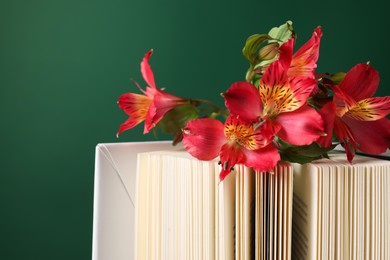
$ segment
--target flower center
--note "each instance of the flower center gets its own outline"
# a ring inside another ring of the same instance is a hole
[[[229,143],[235,143],[249,150],[255,150],[260,148],[261,140],[263,139],[259,132],[257,132],[253,129],[253,125],[245,122],[241,120],[237,117],[231,117],[227,119],[225,124],[224,133],[227,138]]]
[[[299,103],[293,92],[290,87],[282,86],[276,85],[278,86],[263,86],[260,89],[260,95],[262,99],[264,105],[263,116],[267,116],[271,119],[275,117],[279,114],[285,112],[289,112],[295,110],[299,107]]]

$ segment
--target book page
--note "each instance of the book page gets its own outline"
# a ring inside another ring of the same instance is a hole
[[[255,231],[255,259],[291,259],[292,223],[292,206],[293,202],[292,197],[293,178],[292,171],[292,167],[287,163],[280,162],[275,168],[273,172],[256,172],[255,175]]]
[[[147,219],[146,215],[148,202],[147,200],[148,186],[147,188],[148,181],[147,174],[149,167],[149,157],[145,155],[138,155],[136,192],[135,211],[135,223],[136,221],[135,230],[135,259],[146,259],[146,252],[148,251],[147,244],[148,246],[147,236],[145,231],[147,227]]]
[[[242,247],[243,245],[243,190],[243,186],[244,184],[242,170],[243,166],[241,165],[236,165],[235,168],[236,176],[235,183],[236,187],[235,204],[236,208],[235,213],[235,246],[234,244],[235,250],[235,259],[240,259],[244,257],[243,254],[244,251]]]
[[[385,243],[387,243],[385,231],[385,226],[388,222],[384,216],[389,207],[384,204],[384,200],[389,197],[384,194],[389,184],[385,182],[385,177],[390,173],[389,168],[383,170],[390,165],[390,161],[371,157],[356,155],[352,165],[347,162],[345,155],[341,154],[331,156],[332,161],[335,161],[344,167],[346,172],[345,181],[345,196],[344,200],[348,203],[346,207],[348,210],[343,211],[344,216],[343,229],[344,233],[342,237],[345,242],[342,249],[343,259],[349,258],[364,259],[386,259],[386,248]]]
[[[191,203],[189,193],[188,195],[189,186],[191,175],[191,166],[188,160],[178,158],[177,165],[176,163],[177,170],[174,174],[178,184],[176,188],[176,197],[178,201],[177,207],[178,221],[176,225],[178,229],[177,240],[177,253],[178,259],[187,259],[189,256],[190,246],[189,242],[189,238],[188,223],[187,222],[189,214],[189,204]]]
[[[287,230],[287,249],[286,251],[287,259],[291,259],[292,257],[292,236],[293,216],[293,197],[294,183],[293,166],[289,165],[287,173],[287,203],[288,207],[287,208],[288,210],[286,215],[287,221],[286,232]]]
[[[284,180],[283,175],[285,166],[280,164],[277,167],[278,170],[277,173],[275,171],[276,178],[276,182],[277,190],[276,188],[277,196],[277,212],[278,210],[277,217],[277,237],[276,248],[277,252],[276,256],[278,256],[274,259],[282,260],[283,250],[283,245],[286,244],[285,238],[283,235],[283,220],[286,216],[284,215],[283,208],[284,207],[283,200],[283,182]]]
[[[245,234],[244,241],[245,255],[245,259],[253,259],[254,255],[255,235],[254,237],[255,221],[255,172],[247,167],[245,167],[244,170],[244,230]]]
[[[318,194],[318,172],[317,168],[310,164],[301,165],[297,164],[293,164],[294,178],[293,207],[292,248],[292,258],[297,259],[308,260],[317,259],[317,208],[318,202],[317,198]]]
[[[389,208],[388,199],[389,201],[388,194],[388,189],[384,188],[383,191],[383,234],[383,259],[384,259],[388,258],[388,254],[389,240],[388,242],[389,237],[389,233],[388,222],[389,216],[388,212]],[[381,169],[383,173],[383,179],[384,187],[389,187],[388,176],[387,176],[390,171],[390,167],[387,167],[387,173],[386,171],[386,167],[380,167],[383,169]]]
[[[380,240],[379,239],[379,231],[378,227],[379,221],[379,207],[380,207],[379,203],[380,193],[379,194],[380,183],[379,174],[374,174],[374,192],[375,190],[374,199],[374,207],[373,211],[374,213],[373,219],[374,223],[374,233],[373,237],[374,243],[373,251],[374,259],[379,259],[378,250]]]
[[[215,176],[219,174],[214,172],[214,164],[209,162],[202,162],[202,166],[203,182],[203,203],[204,207],[203,214],[204,221],[203,230],[203,236],[202,240],[204,245],[204,250],[202,259],[210,259],[210,260],[214,259],[215,251],[215,216],[214,212],[215,206],[215,196],[214,190],[216,189]],[[185,259],[184,257],[179,259]]]
[[[336,167],[329,167],[329,229],[328,242],[329,240],[328,256],[329,254],[330,258],[335,258],[336,254],[335,248],[336,246],[336,236],[337,238],[336,231],[336,219],[338,214],[336,210],[337,210],[337,205],[336,201],[337,193],[337,172]]]
[[[218,174],[220,170],[220,166],[216,164],[214,166],[214,170],[215,174],[214,179],[217,188],[214,189],[214,199],[215,197],[214,204],[215,206],[214,211],[215,215],[214,218],[215,222],[214,226],[215,240],[215,259],[221,259],[220,254],[220,245],[222,245],[223,244],[219,241],[221,240],[219,236],[220,232],[220,215],[221,217],[220,208],[220,204],[221,204],[219,200],[219,189],[218,185],[219,181],[219,177]],[[186,258],[189,259],[191,258]]]
[[[219,186],[218,176],[219,172],[216,168],[216,161],[205,162],[194,159],[184,151],[157,151],[139,155],[137,186],[136,217],[136,259],[215,259],[216,251],[216,241],[223,241],[221,249],[225,256],[233,256],[233,248],[234,240],[233,236],[234,222],[234,216],[232,217],[235,208],[234,193],[235,195],[234,183]],[[219,222],[224,229],[216,229],[216,212],[220,218]],[[216,205],[223,205],[223,214],[219,214],[215,210]],[[225,235],[223,238],[219,238],[216,231],[223,230]],[[223,194],[220,194],[220,187]],[[221,199],[221,204],[217,202]]]
[[[292,222],[293,200],[293,171],[292,173],[293,167],[289,164],[285,163],[283,169],[281,177],[283,181],[282,182],[281,187],[283,191],[282,212],[283,221],[282,219],[283,236],[282,241],[284,243],[283,248],[281,259],[291,259],[291,255],[292,233]]]
[[[275,168],[273,173],[271,173],[272,187],[272,203],[269,204],[272,206],[270,209],[272,213],[272,221],[271,221],[273,228],[272,226],[271,233],[271,249],[272,247],[271,253],[272,259],[277,259],[277,249],[279,246],[277,242],[278,242],[278,175],[279,171],[278,168],[278,164]]]
[[[264,174],[260,172],[256,172],[255,174],[256,188],[256,202],[255,206],[256,210],[255,221],[256,221],[255,228],[255,258],[258,259],[264,259],[264,251],[265,253],[264,246],[264,237],[265,231],[264,233],[265,224],[264,226],[265,220],[264,222],[265,217],[264,208],[264,188],[263,190],[264,184]]]
[[[328,241],[329,235],[329,190],[329,167],[325,165],[316,165],[321,173],[322,177],[322,207],[321,205],[322,211],[321,217],[322,221],[318,224],[321,224],[317,226],[321,226],[321,237],[322,235],[321,247],[320,252],[321,250],[321,256],[325,259],[329,259],[328,251],[329,243],[329,239]]]
[[[224,180],[223,182],[219,182],[218,186],[219,192],[219,231],[218,237],[219,243],[219,259],[228,259],[226,260],[234,259],[235,254],[234,250],[235,246],[235,195],[236,190],[235,181],[236,174],[233,170]]]
[[[193,245],[192,243],[194,249],[192,254],[194,259],[200,259],[200,254],[202,247],[200,239],[202,235],[201,234],[201,220],[200,216],[202,211],[201,202],[202,188],[200,184],[201,173],[199,173],[199,161],[192,161],[191,165],[192,169],[192,182],[191,180],[192,186],[192,196],[193,200],[192,209],[192,223],[193,231],[192,235],[193,239]]]
[[[161,224],[160,222],[162,215],[161,207],[159,206],[160,202],[159,202],[162,195],[162,183],[164,183],[164,178],[165,176],[162,171],[163,168],[161,164],[161,160],[159,156],[151,155],[149,158],[149,162],[155,162],[150,165],[150,170],[148,173],[148,194],[149,199],[148,206],[148,243],[148,251],[149,259],[154,259],[161,258],[161,246],[160,241],[161,237],[160,228]]]
[[[340,260],[344,259],[342,255],[343,247],[343,226],[344,208],[345,210],[344,201],[344,196],[343,198],[344,190],[343,191],[344,183],[344,171],[342,166],[338,165],[336,167],[336,196],[335,200],[336,206],[336,211],[335,236],[335,259]]]
[[[365,201],[364,199],[366,196],[364,186],[364,166],[358,166],[357,169],[357,203],[357,230],[356,234],[357,240],[357,259],[364,259],[365,252],[364,241],[366,235],[364,227],[364,217],[365,213],[364,210],[365,204],[364,206]]]
[[[285,241],[284,245],[283,243],[282,259],[290,259],[290,256],[287,250],[288,250],[289,246],[289,243],[291,243],[291,238],[289,237],[291,234],[288,227],[291,227],[291,223],[289,220],[289,214],[291,219],[290,207],[292,208],[292,196],[290,196],[289,192],[292,191],[288,189],[289,183],[289,177],[291,173],[291,168],[290,166],[288,167],[284,167],[282,174],[283,181],[282,184],[282,197],[283,195],[282,202],[282,214],[284,217],[282,221],[283,237]],[[291,201],[287,200],[290,199],[291,197]]]

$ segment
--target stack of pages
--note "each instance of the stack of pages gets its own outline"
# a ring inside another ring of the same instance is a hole
[[[293,259],[379,259],[390,259],[390,161],[361,156],[356,156],[352,164],[348,163],[345,154],[332,154],[330,160],[324,159],[304,165],[294,165],[294,192],[293,215],[293,238],[292,253]]]
[[[236,166],[234,171],[222,182],[219,181],[220,166],[217,161],[200,161],[193,158],[184,151],[161,151],[161,152],[139,153],[138,160],[135,211],[135,259],[287,259],[291,259],[292,215],[292,180],[292,165],[281,163],[275,168],[274,173],[259,173],[243,166]]]
[[[293,186],[293,173],[292,168],[289,164],[280,162],[274,170],[274,173],[256,173],[256,201],[255,230],[256,234],[254,242],[254,249],[256,250],[255,259],[291,259],[292,228]],[[238,259],[249,259],[247,258],[235,258]]]
[[[272,173],[260,173],[243,166],[237,165],[234,170],[223,182],[219,182],[220,167],[216,161],[209,162],[196,160],[183,151],[162,151],[139,154],[136,191],[135,259],[291,259],[390,259],[390,172],[390,161],[356,155],[353,165],[347,162],[345,154],[339,153],[331,154],[330,158],[320,160],[304,165],[279,163]]]

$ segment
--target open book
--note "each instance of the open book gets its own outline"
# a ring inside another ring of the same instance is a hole
[[[135,259],[291,259],[373,259],[389,259],[390,255],[390,178],[390,161],[361,156],[356,156],[353,164],[348,163],[344,154],[332,154],[330,158],[303,165],[279,163],[272,173],[260,173],[243,166],[237,165],[234,170],[223,182],[219,182],[220,167],[216,161],[198,161],[183,151],[157,151],[138,154],[138,171],[136,191]]]
[[[234,170],[223,182],[219,182],[220,167],[217,161],[200,161],[193,158],[184,151],[164,151],[160,152],[142,153],[138,155],[138,170],[136,192],[135,259],[290,259],[291,248],[292,214],[292,166],[282,163],[277,166],[272,174],[255,172],[245,166],[236,166]]]

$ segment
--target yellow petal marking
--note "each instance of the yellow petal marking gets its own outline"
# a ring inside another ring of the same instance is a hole
[[[351,118],[353,118],[357,120],[366,121],[374,121],[380,119],[384,117],[389,113],[390,109],[390,97],[387,102],[387,97],[383,99],[381,99],[381,103],[379,106],[380,98],[369,98],[362,100],[358,102],[353,106],[349,108],[345,115]],[[386,102],[382,102],[385,100],[386,100]]]
[[[259,131],[256,132],[251,124],[243,122],[237,118],[233,118],[230,120],[228,119],[225,124],[224,133],[231,143],[235,143],[239,145],[244,147],[249,150],[255,150],[260,148],[266,145],[265,140]]]
[[[294,95],[294,93],[289,86],[281,85],[271,86],[262,85],[260,88],[260,94],[263,104],[264,104],[263,117],[267,116],[272,118],[283,112],[288,112],[293,111],[300,107],[300,103],[298,99]]]

